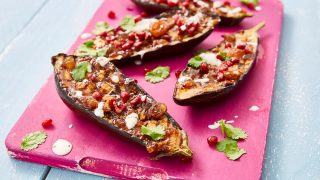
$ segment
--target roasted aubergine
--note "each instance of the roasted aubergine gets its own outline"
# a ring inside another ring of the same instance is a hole
[[[220,1],[202,0],[132,0],[135,4],[142,8],[146,11],[150,13],[157,13],[166,11],[174,9],[185,9],[196,12],[201,12],[209,15],[213,17],[217,16],[221,18],[221,21],[219,25],[227,26],[231,26],[239,24],[244,18],[253,16],[253,14],[246,11],[239,7],[235,7],[231,6],[230,2],[226,1],[224,2]]]
[[[157,102],[140,87],[137,84],[135,80],[127,77],[123,74],[105,57],[76,56],[61,54],[52,57],[52,63],[54,67],[56,88],[60,97],[67,106],[74,111],[88,118],[101,124],[105,127],[121,135],[146,147],[148,153],[154,154],[156,159],[165,156],[180,156],[184,158],[192,158],[192,152],[188,146],[188,137],[186,133],[172,117],[168,114],[166,105]]]
[[[191,105],[203,103],[213,102],[221,98],[229,93],[247,76],[253,65],[257,57],[259,42],[258,30],[264,27],[265,23],[260,23],[254,28],[247,30],[243,30],[237,33],[224,35],[224,40],[217,46],[210,50],[201,52],[189,60],[187,66],[180,75],[177,81],[173,96],[175,103],[182,105]]]
[[[154,18],[142,19],[135,23],[133,21],[130,27],[126,26],[120,26],[115,29],[111,28],[99,34],[93,39],[82,44],[74,53],[74,55],[81,56],[89,55],[90,56],[106,56],[110,62],[116,63],[123,62],[127,60],[144,59],[149,59],[177,54],[182,52],[189,48],[192,48],[209,36],[217,23],[219,23],[220,19],[216,19],[199,12],[193,12],[182,10],[175,10],[173,11],[165,12]]]

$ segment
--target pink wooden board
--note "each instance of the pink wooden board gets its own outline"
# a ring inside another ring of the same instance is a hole
[[[6,140],[9,155],[17,159],[78,171],[122,178],[146,178],[156,177],[186,179],[259,179],[261,175],[272,96],[275,73],[282,22],[283,8],[281,3],[277,0],[261,1],[262,10],[255,13],[255,17],[245,20],[240,26],[228,28],[217,28],[212,35],[196,48],[208,49],[221,41],[221,34],[228,32],[230,33],[252,27],[262,21],[266,21],[266,27],[261,30],[261,46],[258,60],[249,78],[235,92],[222,102],[216,104],[196,107],[184,107],[176,105],[171,98],[176,80],[174,73],[177,69],[181,69],[185,66],[186,62],[192,55],[191,51],[185,54],[172,58],[165,58],[153,61],[146,61],[140,66],[131,64],[121,68],[125,74],[138,80],[139,84],[145,89],[156,99],[167,104],[169,112],[189,134],[190,147],[194,152],[194,160],[190,163],[184,163],[176,159],[165,159],[158,161],[152,161],[144,148],[112,133],[97,125],[75,114],[66,107],[56,93],[52,75],[47,81],[10,132]],[[230,161],[221,153],[208,146],[206,138],[211,135],[215,135],[221,138],[221,133],[217,130],[209,130],[208,125],[222,118],[229,120],[235,120],[234,126],[243,128],[250,137],[245,141],[240,143],[240,147],[246,149],[247,153],[237,161]],[[83,32],[90,32],[97,21],[106,20],[113,25],[117,24],[124,15],[131,14],[138,14],[139,10],[128,0],[119,2],[119,1],[106,0],[98,10],[86,28]],[[42,129],[41,122],[47,118],[52,118],[54,122],[54,128],[46,130],[48,137],[45,143],[35,150],[25,152],[20,149],[21,139],[25,134]],[[171,73],[170,78],[161,83],[153,85],[144,80],[143,71],[145,67],[153,68],[159,65],[171,66]],[[74,145],[71,153],[65,156],[56,156],[51,150],[52,143],[60,138],[67,139]],[[117,16],[116,20],[109,20],[106,15],[109,10],[115,11]],[[84,41],[79,37],[69,52],[73,52],[74,48]],[[260,106],[260,110],[256,112],[249,111],[249,108],[254,105]],[[239,2],[234,0],[232,4],[241,6]],[[126,7],[134,7],[134,11],[128,11]],[[69,128],[70,123],[74,126]],[[235,119],[235,115],[240,117]]]

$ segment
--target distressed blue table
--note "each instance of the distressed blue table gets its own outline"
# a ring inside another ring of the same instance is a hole
[[[89,175],[13,160],[7,156],[4,142],[6,135],[52,71],[48,60],[52,54],[64,51],[69,48],[103,0],[30,0],[26,1],[12,0],[0,0],[0,80],[1,84],[0,93],[0,179],[104,179],[97,176]],[[272,110],[262,179],[320,179],[320,124],[318,119],[320,115],[320,79],[319,75],[320,59],[319,43],[320,21],[320,0],[301,1],[284,0],[285,11],[283,33],[281,43],[280,57],[278,63]]]

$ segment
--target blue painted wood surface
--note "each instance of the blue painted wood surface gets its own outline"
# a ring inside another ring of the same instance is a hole
[[[66,51],[71,45],[87,23],[102,0],[30,0],[26,1],[12,0],[0,0],[0,88],[0,175],[0,179],[38,179],[46,177],[50,179],[104,179],[100,177],[79,173],[13,160],[6,155],[4,140],[10,129],[51,73],[51,67],[48,61],[52,54]],[[284,0],[285,13],[280,55],[278,62],[277,72],[267,145],[262,179],[320,179],[320,124],[318,119],[320,115],[320,79],[319,74],[320,60],[320,53],[319,48],[320,36],[317,35],[320,30],[320,0],[302,1]]]

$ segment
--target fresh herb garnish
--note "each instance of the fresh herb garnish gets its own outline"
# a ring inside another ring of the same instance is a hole
[[[227,56],[227,53],[225,52],[219,52],[219,54],[223,59],[229,61],[227,60],[231,60],[231,57]]]
[[[145,78],[148,81],[152,83],[158,83],[162,81],[168,77],[170,73],[170,67],[166,66],[167,67],[159,66],[158,67],[146,73]]]
[[[78,64],[77,65],[73,71],[72,72],[72,76],[74,80],[78,81],[82,81],[85,77],[87,72],[91,72],[92,71],[91,66],[89,62],[82,62]]]
[[[248,5],[250,3],[251,3],[255,6],[258,6],[259,2],[259,0],[240,0],[241,3]]]
[[[190,66],[194,68],[199,68],[202,62],[202,58],[199,56],[195,56],[188,61],[188,66]]]
[[[98,35],[102,34],[104,32],[108,32],[112,30],[113,28],[110,26],[109,25],[107,22],[97,22],[95,28],[92,32],[94,33],[92,34]]]
[[[223,140],[218,142],[216,146],[216,149],[220,152],[224,152],[227,157],[231,160],[235,160],[239,158],[244,154],[247,152],[243,149],[240,149],[238,146],[237,141],[232,139],[227,138]]]
[[[163,126],[159,125],[154,127],[150,127],[142,126],[141,129],[141,133],[144,135],[150,136],[153,140],[157,141],[163,138],[165,134],[165,130]]]
[[[42,131],[38,131],[27,134],[23,138],[20,147],[22,150],[27,151],[37,148],[40,144],[44,143],[47,137],[47,133],[46,133]]]
[[[133,17],[131,16],[125,16],[122,20],[120,24],[120,26],[124,29],[129,31],[133,29],[135,25],[135,21]]]
[[[81,46],[79,46],[75,52],[75,55],[80,56],[105,56],[108,49],[106,48],[108,47],[98,48],[100,49],[96,49],[92,48],[94,47],[94,42],[95,41],[92,40],[84,42]]]
[[[227,124],[226,125],[225,120],[221,120],[217,122],[220,124],[220,125],[223,136],[225,136],[225,135],[230,138],[235,140],[242,139],[246,139],[248,136],[245,131],[239,128],[236,128],[229,124]]]

